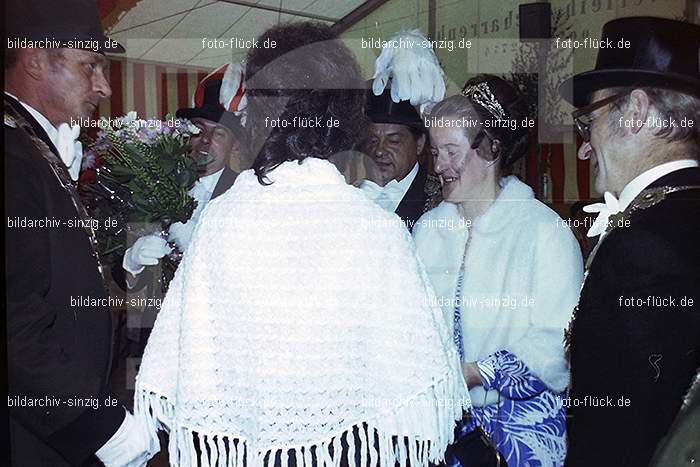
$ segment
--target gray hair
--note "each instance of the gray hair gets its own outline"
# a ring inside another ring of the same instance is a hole
[[[657,137],[675,143],[687,144],[695,148],[700,148],[700,98],[678,91],[669,89],[652,87],[620,87],[610,89],[614,93],[628,93],[614,104],[610,115],[612,119],[617,120],[629,103],[630,93],[635,89],[639,89],[646,93],[659,119],[669,122],[675,121],[677,126],[660,126],[652,133]],[[681,126],[681,121],[691,122],[685,126]]]
[[[21,48],[9,48],[5,50],[4,71],[8,71],[15,67],[19,62],[20,55],[24,49]],[[63,48],[47,48],[43,50],[47,53],[51,66],[55,65],[57,61],[63,57]]]

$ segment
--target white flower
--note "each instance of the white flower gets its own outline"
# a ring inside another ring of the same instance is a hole
[[[137,113],[134,111],[130,111],[125,116],[119,117],[115,119],[115,127],[117,128],[128,127],[132,126],[137,119]]]
[[[122,119],[123,124],[130,124],[136,120],[137,120],[137,115],[136,111],[129,111]]]
[[[190,134],[195,135],[199,134],[201,130],[199,130],[201,129],[192,123],[193,122],[187,121],[187,130]]]

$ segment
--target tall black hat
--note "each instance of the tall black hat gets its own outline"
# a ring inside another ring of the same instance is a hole
[[[49,1],[29,0],[8,0],[6,4],[6,28],[9,41],[19,40],[20,44],[23,39],[30,41],[47,41],[55,47],[78,48],[105,53],[124,53],[126,49],[122,45],[106,37],[101,24],[95,0],[53,0]]]
[[[649,17],[628,17],[609,21],[603,27],[601,41],[605,41],[613,47],[599,48],[596,62],[595,69],[571,77],[561,85],[560,92],[565,99],[578,107],[588,105],[592,92],[606,88],[624,86],[647,86],[671,89],[700,97],[700,26],[694,24],[668,19]],[[629,48],[617,46],[629,44]]]
[[[239,138],[242,132],[241,118],[232,112],[239,108],[243,96],[242,75],[239,79],[239,84],[233,83],[233,87],[228,94],[232,94],[229,99],[223,99],[228,104],[228,108],[221,103],[223,97],[227,95],[226,91],[222,94],[222,87],[227,72],[236,74],[239,68],[226,64],[206,76],[198,85],[193,98],[193,107],[177,109],[176,116],[180,118],[202,118],[216,122],[228,128]]]
[[[371,121],[375,123],[389,123],[400,124],[419,129],[424,129],[424,123],[418,112],[412,104],[407,100],[401,101],[397,103],[392,100],[390,87],[387,87],[379,96],[375,95],[371,87],[371,80],[370,87],[367,91],[367,97],[366,114]]]

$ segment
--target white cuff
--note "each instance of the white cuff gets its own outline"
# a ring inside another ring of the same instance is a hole
[[[140,429],[139,422],[134,416],[125,409],[126,415],[122,423],[119,428],[107,442],[96,452],[97,457],[101,460],[106,467],[138,467],[145,466],[147,462],[157,451],[152,449],[145,433]]]
[[[132,270],[129,266],[128,267],[127,261],[129,250],[128,252],[128,249],[123,258],[122,265],[123,269],[128,272],[135,276],[136,276],[142,272],[145,268],[144,264],[143,266],[142,264],[140,268]]]

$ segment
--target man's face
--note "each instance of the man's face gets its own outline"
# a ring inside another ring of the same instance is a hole
[[[624,185],[622,181],[623,171],[619,154],[622,146],[620,140],[620,129],[612,127],[619,124],[609,115],[613,105],[607,105],[596,110],[590,114],[590,131],[591,137],[589,142],[584,142],[578,150],[578,158],[582,160],[591,158],[595,179],[594,183],[596,191],[602,194],[607,191],[617,195]],[[607,90],[595,91],[591,99],[591,103],[604,99],[613,93]]]
[[[74,49],[60,49],[52,52],[43,51],[45,59],[43,95],[38,97],[43,100],[47,118],[56,126],[61,123],[70,123],[72,119],[86,119],[91,117],[97,109],[101,98],[111,96],[111,88],[105,76],[105,70],[107,63],[105,56],[96,52]]]
[[[191,149],[190,156],[196,159],[207,156],[213,159],[207,165],[206,174],[212,174],[224,168],[228,163],[233,151],[237,144],[236,140],[231,130],[217,122],[202,118],[198,117],[192,119],[192,123],[200,129],[200,133],[192,137],[190,141]]]
[[[422,151],[425,140],[424,134],[417,141],[407,126],[398,124],[380,123],[371,123],[371,134],[368,151],[370,156],[376,164],[378,180],[374,181],[382,186],[394,179],[399,181],[406,177],[416,164],[417,160],[417,154]]]

